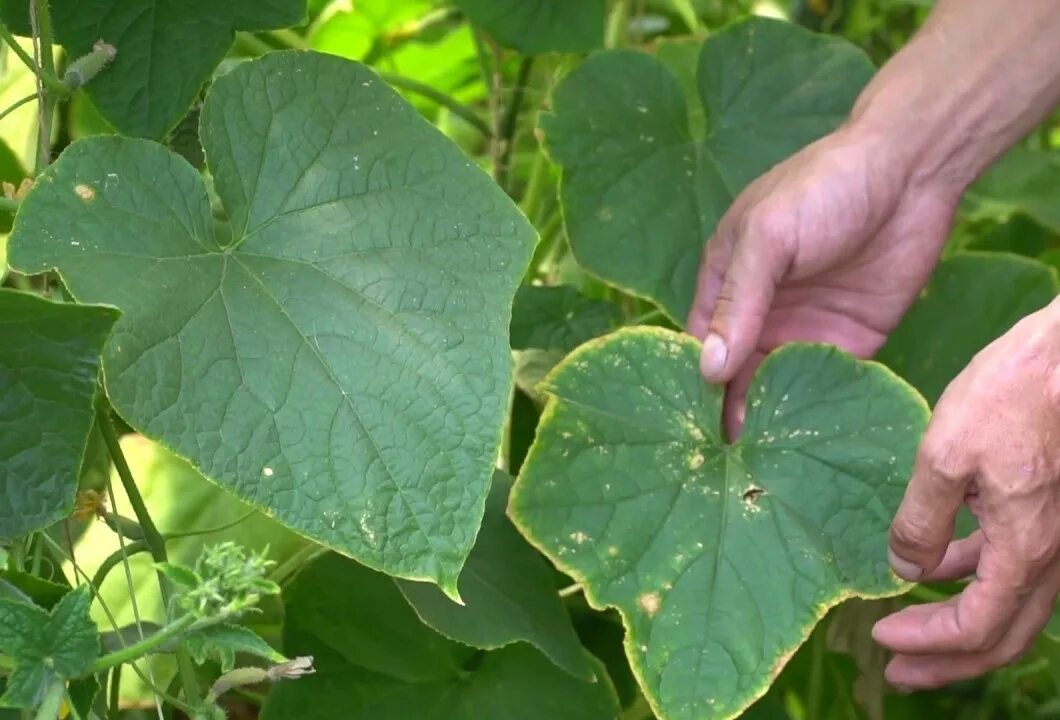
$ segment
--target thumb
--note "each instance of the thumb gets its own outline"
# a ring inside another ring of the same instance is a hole
[[[900,507],[890,529],[889,561],[896,574],[908,581],[917,581],[936,570],[942,561],[953,537],[956,515],[963,501],[972,475],[961,470],[952,446],[942,448],[929,429],[920,448],[911,479]]]
[[[715,302],[709,328],[704,339],[701,360],[701,372],[709,382],[726,383],[733,379],[756,350],[766,317],[774,298],[776,287],[790,267],[792,258],[789,244],[773,236],[744,233],[736,240],[731,260]]]

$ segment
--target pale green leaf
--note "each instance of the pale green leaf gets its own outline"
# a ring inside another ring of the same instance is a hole
[[[464,605],[458,605],[448,598],[434,585],[398,580],[398,586],[421,620],[445,636],[471,646],[483,649],[495,649],[519,641],[526,641],[537,647],[559,667],[585,680],[592,680],[595,671],[573,628],[569,617],[556,591],[553,573],[513,527],[505,514],[511,483],[509,476],[496,471],[482,526],[476,544],[460,577],[459,588]]]
[[[605,20],[605,0],[452,0],[467,15],[472,23],[485,29],[501,44],[528,55],[546,52],[585,52],[596,48],[603,44]]]
[[[759,697],[827,609],[847,596],[887,596],[903,589],[887,565],[887,529],[901,499],[928,411],[916,393],[879,364],[861,362],[826,346],[796,345],[779,349],[764,362],[751,384],[743,435],[732,446],[721,441],[723,389],[703,382],[698,366],[700,345],[695,339],[660,329],[626,329],[581,347],[555,369],[546,386],[551,399],[512,496],[510,512],[518,528],[562,570],[581,582],[591,606],[617,608],[624,619],[628,659],[659,716],[667,720],[707,720],[734,717]]]
[[[420,622],[391,579],[337,556],[328,554],[301,571],[285,594],[284,650],[289,655],[313,655],[316,674],[273,686],[262,714],[263,720],[332,720],[340,717],[430,720],[482,720],[489,717],[510,720],[555,720],[562,717],[583,720],[615,720],[619,713],[611,684],[598,664],[594,664],[595,680],[587,683],[559,669],[536,650],[523,642],[491,652],[475,651],[445,638]]]
[[[1060,204],[1056,201],[1060,193],[1060,150],[1046,151],[1034,151],[1018,145],[1000,158],[966,193],[966,202],[973,217],[1006,217],[1016,212],[1022,212],[1056,233],[1060,233]]]
[[[878,354],[878,359],[910,382],[933,406],[948,385],[967,365],[978,352],[1002,335],[1021,319],[1051,302],[1060,291],[1056,271],[1037,261],[1005,253],[967,253],[959,253],[941,262],[927,286]]]
[[[438,581],[451,592],[477,532],[496,454],[511,375],[507,312],[534,243],[534,232],[504,193],[368,69],[353,62],[314,53],[285,52],[243,64],[215,82],[202,110],[202,138],[216,187],[231,224],[232,243],[223,247],[214,235],[205,186],[192,167],[155,143],[99,136],[74,143],[48,170],[23,205],[10,250],[12,263],[24,269],[58,268],[74,296],[88,301],[105,299],[126,311],[103,355],[108,392],[117,411],[135,427],[190,460],[197,469],[297,531],[395,576]]]
[[[593,338],[614,329],[621,321],[621,310],[612,303],[583,296],[576,288],[564,285],[553,287],[522,286],[516,293],[512,311],[511,332],[511,347],[515,350],[535,349],[568,351]]]
[[[93,405],[103,344],[120,314],[113,308],[54,303],[34,295],[0,289],[0,415],[0,538],[11,538],[39,530],[69,514],[73,507],[79,473],[94,415]]]
[[[561,193],[571,248],[578,262],[592,273],[659,304],[676,322],[683,322],[690,306],[703,245],[737,193],[757,176],[813,140],[829,132],[845,119],[854,100],[873,72],[871,64],[860,50],[843,40],[819,35],[777,20],[753,18],[732,25],[705,41],[698,63],[698,98],[685,98],[679,78],[660,61],[636,51],[610,51],[593,56],[574,71],[555,89],[552,114],[542,115],[541,124],[550,153],[563,170]],[[689,103],[702,103],[707,120],[705,137],[689,122],[698,123]]]
[[[211,626],[195,632],[184,638],[183,643],[196,663],[202,664],[211,659],[218,663],[223,674],[229,671],[234,667],[237,653],[249,654],[276,663],[284,662],[286,658],[274,649],[264,640],[254,632],[244,627],[230,624],[220,624]]]

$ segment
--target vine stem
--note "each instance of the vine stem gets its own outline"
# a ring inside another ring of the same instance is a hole
[[[497,169],[498,182],[503,188],[508,189],[508,183],[511,172],[511,162],[515,144],[515,136],[528,82],[533,68],[534,57],[530,56],[523,59],[521,63],[511,101],[507,107],[500,128],[501,135],[500,140],[501,155]]]
[[[31,16],[33,22],[35,50],[42,73],[37,78],[37,86],[39,101],[38,153],[36,167],[36,173],[38,176],[51,161],[51,121],[55,110],[56,96],[46,91],[46,85],[43,78],[55,75],[52,31],[49,0],[30,0]]]
[[[38,709],[34,717],[37,720],[56,720],[59,716],[61,708],[61,704],[65,693],[65,684],[60,680],[56,680],[49,686],[39,704]]]
[[[30,55],[19,43],[17,39],[5,23],[0,22],[0,37],[11,49],[26,66],[52,93],[63,94],[68,93],[68,89],[56,76],[46,74]]]
[[[487,41],[479,30],[472,28],[472,35],[485,86],[487,87],[489,106],[489,144],[493,178],[498,180],[501,156],[500,135],[500,97],[501,75],[499,65],[499,50],[494,53],[493,64],[487,49]]]
[[[380,78],[392,86],[421,95],[444,107],[468,123],[486,137],[490,137],[492,132],[490,126],[476,114],[474,110],[452,97],[416,80],[400,75],[380,70],[376,71]]]
[[[107,408],[101,406],[97,412],[99,427],[103,438],[134,513],[144,533],[144,540],[152,557],[156,563],[168,562],[165,540],[155,525],[148,511],[125,458]],[[200,699],[198,682],[189,654],[182,648],[177,648],[175,654],[185,695],[190,702],[197,703]],[[171,606],[172,592],[169,581],[162,573],[157,573],[163,603],[167,609]]]
[[[157,632],[141,640],[98,658],[92,666],[91,674],[95,674],[109,670],[114,667],[139,659],[190,629],[196,622],[196,618],[190,614],[186,614],[175,621],[165,626]]]
[[[22,106],[38,99],[38,93],[34,92],[34,93],[19,99],[12,104],[12,105],[0,112],[0,119],[2,119],[15,110]]]

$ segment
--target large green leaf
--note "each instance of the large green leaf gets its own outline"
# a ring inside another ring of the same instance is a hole
[[[512,376],[507,336],[508,310],[535,241],[533,230],[502,191],[368,69],[344,59],[289,51],[244,64],[215,83],[202,111],[202,138],[216,187],[231,223],[231,245],[214,235],[205,187],[197,172],[178,157],[148,141],[99,136],[74,143],[48,170],[22,205],[9,248],[11,264],[29,271],[57,267],[78,299],[111,302],[126,311],[104,353],[106,384],[114,406],[129,423],[191,461],[200,471],[302,533],[393,575],[438,581],[451,593],[481,521]]]
[[[584,52],[598,47],[603,44],[605,20],[605,0],[453,0],[454,4],[467,14],[472,22],[488,31],[501,44],[528,55],[551,51],[564,52]]]
[[[85,87],[98,109],[110,124],[124,134],[159,139],[185,114],[202,86],[226,54],[237,30],[263,30],[300,24],[306,16],[306,0],[230,0],[224,3],[213,0],[51,0],[50,7],[57,40],[74,59],[89,52],[101,38],[119,51],[112,64]],[[24,0],[3,0],[1,13],[23,33],[29,31]]]
[[[873,72],[869,60],[845,40],[820,36],[781,21],[755,18],[735,24],[707,40],[698,59],[699,100],[685,98],[678,77],[658,60],[636,51],[615,51],[596,54],[568,76],[554,91],[553,113],[541,116],[548,150],[563,169],[561,194],[572,251],[579,263],[592,273],[657,303],[676,321],[684,322],[692,300],[696,271],[704,243],[736,194],[754,178],[806,144],[836,127],[846,116],[857,94]],[[689,103],[701,102],[706,112],[706,135],[698,133],[703,114],[690,110]]]
[[[510,512],[519,529],[566,573],[580,580],[593,607],[615,606],[624,618],[628,659],[659,716],[667,720],[704,720],[734,717],[762,693],[825,611],[846,596],[887,596],[903,589],[887,566],[887,528],[900,501],[928,411],[917,394],[881,365],[858,361],[830,347],[794,345],[778,350],[763,363],[749,390],[747,419],[739,441],[729,446],[721,441],[722,389],[704,383],[698,369],[699,343],[692,338],[660,329],[639,328],[619,332],[582,346],[551,374],[547,389],[552,397],[512,497]]]
[[[49,613],[38,607],[0,598],[0,652],[13,657],[15,668],[8,677],[6,690],[0,700],[0,707],[35,708],[46,690],[57,680],[75,678],[87,674],[99,653],[99,641],[96,627],[88,613],[91,597],[89,589],[83,586],[65,596]]]
[[[103,345],[120,314],[113,308],[58,304],[33,295],[3,289],[0,293],[0,471],[0,538],[11,538],[38,530],[68,515],[73,506],[79,473],[94,418],[93,405]]]
[[[941,262],[924,291],[879,353],[878,358],[909,382],[933,405],[948,385],[980,350],[1002,335],[1023,317],[1047,305],[1060,291],[1056,271],[1037,261],[1010,254],[969,252],[956,255]]]
[[[607,675],[595,665],[595,682],[582,681],[559,669],[529,645],[521,643],[487,653],[473,651],[438,634],[421,623],[390,579],[335,555],[327,555],[305,568],[285,592],[285,651],[289,654],[314,656],[317,674],[275,686],[269,694],[262,716],[263,720],[332,720],[336,718],[385,718],[389,720],[481,720],[488,717],[509,720],[553,720],[561,717],[582,720],[614,720],[619,713]]]
[[[459,588],[464,605],[457,605],[432,584],[397,581],[402,593],[424,622],[447,637],[480,649],[496,649],[518,641],[525,641],[533,644],[558,666],[585,680],[592,680],[595,671],[572,626],[568,615],[556,591],[553,572],[512,526],[505,513],[511,484],[510,478],[499,470],[495,475],[482,526],[475,546],[460,577]]]
[[[568,351],[589,340],[607,332],[619,324],[622,316],[621,311],[615,304],[606,301],[589,298],[571,286],[564,285],[552,287],[522,286],[518,289],[513,306],[511,326],[511,346],[513,350],[536,349]]]

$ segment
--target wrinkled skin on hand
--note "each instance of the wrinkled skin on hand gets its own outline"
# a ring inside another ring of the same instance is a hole
[[[734,202],[707,243],[687,330],[705,341],[703,372],[709,381],[730,384],[725,418],[731,436],[742,419],[743,400],[753,372],[766,353],[789,341],[815,341],[834,344],[862,358],[872,357],[919,293],[937,262],[951,224],[958,197],[954,192],[938,190],[912,181],[892,158],[872,141],[840,130],[805,148],[752,183]],[[723,339],[724,348],[708,335]]]
[[[877,623],[873,638],[896,653],[885,673],[890,683],[911,689],[930,688],[979,675],[1020,658],[1049,619],[1060,587],[1060,305],[1054,304],[1028,317],[977,355],[941,397],[920,448],[911,482],[891,530],[892,567],[908,580],[953,580],[975,575],[961,593],[944,602],[911,606]],[[951,542],[957,509],[966,501],[982,528],[967,538]]]

